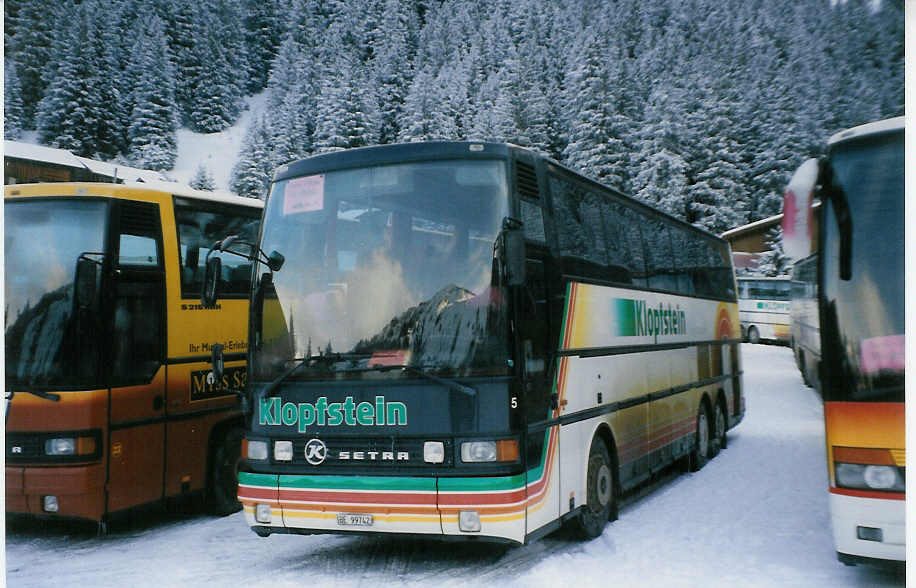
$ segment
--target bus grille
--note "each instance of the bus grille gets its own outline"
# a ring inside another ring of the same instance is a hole
[[[342,467],[395,468],[412,467],[440,467],[453,465],[454,458],[453,443],[449,440],[443,440],[445,448],[445,461],[441,464],[429,464],[424,461],[424,443],[428,439],[397,438],[334,437],[321,437],[327,448],[326,459],[318,467],[325,468],[337,466]],[[293,440],[293,464],[307,466],[312,465],[305,458],[306,446],[310,439],[300,439]]]

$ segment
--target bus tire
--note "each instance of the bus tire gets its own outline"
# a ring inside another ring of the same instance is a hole
[[[808,375],[807,367],[803,350],[799,350],[798,359],[798,366],[802,376],[803,383],[808,387],[812,387],[810,379]]]
[[[755,326],[750,326],[748,329],[747,339],[749,343],[754,344],[758,344],[760,341],[760,336],[758,331]]]
[[[691,470],[695,472],[703,468],[709,460],[710,454],[710,424],[707,404],[704,399],[700,404],[697,416],[696,435],[695,442],[690,462]]]
[[[587,495],[586,502],[580,509],[576,522],[576,529],[580,537],[584,539],[592,539],[601,535],[607,522],[615,511],[616,499],[613,465],[604,441],[596,435],[592,441],[589,453],[586,486]]]
[[[219,516],[223,516],[236,512],[241,509],[241,503],[237,500],[238,480],[238,469],[241,458],[241,443],[244,431],[239,427],[231,427],[218,437],[212,454],[209,479],[210,483],[209,504],[212,513]]]
[[[727,443],[726,439],[727,427],[727,422],[726,411],[723,398],[720,396],[716,403],[715,416],[713,423],[713,432],[710,445],[711,453],[711,457],[715,457],[721,450],[726,448]]]

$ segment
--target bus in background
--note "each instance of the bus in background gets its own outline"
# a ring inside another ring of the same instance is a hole
[[[791,346],[799,369],[805,384],[819,390],[818,370],[821,357],[820,350],[820,337],[817,296],[817,254],[812,255],[796,262],[793,267],[791,277]]]
[[[278,168],[266,206],[258,248],[285,263],[280,270],[257,264],[252,299],[248,428],[238,490],[248,525],[258,534],[367,533],[437,535],[522,543],[536,539],[568,521],[583,537],[596,537],[616,515],[618,496],[676,461],[698,470],[726,444],[726,432],[744,418],[737,297],[729,247],[723,240],[637,202],[529,150],[497,143],[441,142],[371,147],[319,155]]]
[[[772,277],[759,277],[737,276],[739,306],[739,317],[743,339],[754,344],[764,340],[788,343],[790,339],[790,312],[791,302],[790,281],[788,276]]]
[[[819,377],[824,406],[831,515],[835,547],[841,562],[850,563],[872,560],[905,560],[905,458],[904,117],[868,124],[838,133],[829,139],[826,157],[808,161],[799,168],[787,188],[784,204],[783,237],[787,255],[800,258],[810,253],[811,217],[808,210],[813,197],[821,200],[816,272],[821,354]]]
[[[6,186],[4,203],[5,283],[5,443],[6,513],[96,520],[103,530],[110,513],[170,497],[206,491],[215,513],[237,511],[236,470],[242,435],[239,399],[232,389],[244,387],[246,377],[247,321],[251,263],[241,258],[227,264],[220,281],[223,295],[212,307],[200,303],[204,258],[217,237],[231,231],[255,239],[264,203],[256,200],[147,184],[44,183]],[[211,347],[218,343],[228,351],[222,381],[208,380]]]

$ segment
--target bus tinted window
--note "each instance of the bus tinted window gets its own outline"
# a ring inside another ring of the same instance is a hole
[[[743,299],[772,300],[777,300],[786,301],[791,299],[791,285],[788,281],[782,280],[750,280],[742,279],[740,282],[739,297]]]
[[[620,282],[646,287],[646,272],[642,233],[640,228],[641,220],[638,214],[630,208],[620,203],[608,203],[609,214],[603,215],[607,234],[609,263],[612,268],[619,268],[626,278]]]
[[[252,243],[256,240],[260,218],[250,210],[235,206],[204,203],[182,198],[175,198],[175,213],[179,239],[181,271],[181,292],[183,298],[197,298],[200,294],[207,253],[214,243],[230,235],[237,235],[240,241]],[[222,256],[222,273],[219,289],[222,297],[247,297],[250,282],[251,264],[247,259],[229,254]],[[248,248],[243,245],[233,245],[232,249],[248,254]]]
[[[601,265],[607,265],[602,218],[597,197],[588,191],[584,186],[557,175],[550,174],[550,187],[553,198],[561,256],[577,258]]]
[[[521,199],[520,202],[520,208],[524,232],[527,239],[541,243],[546,242],[543,215],[539,203]]]
[[[677,280],[674,274],[674,260],[671,245],[671,238],[668,224],[659,219],[652,218],[647,221],[648,231],[644,232],[644,237],[646,241],[648,281],[649,288],[654,289],[675,292],[677,291]]]

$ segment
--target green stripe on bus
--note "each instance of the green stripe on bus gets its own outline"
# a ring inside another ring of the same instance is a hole
[[[300,475],[279,475],[279,485],[281,489],[322,489],[368,491],[379,491],[384,490],[409,492],[414,491],[421,491],[436,492],[436,478],[430,478],[346,476],[334,475],[319,476]]]
[[[274,474],[263,474],[243,472],[238,472],[238,483],[253,486],[263,486],[276,487],[278,483],[278,476]]]
[[[481,492],[511,490],[524,488],[526,484],[526,474],[512,475],[514,476],[497,477],[453,478],[439,478],[439,490],[446,492]]]

